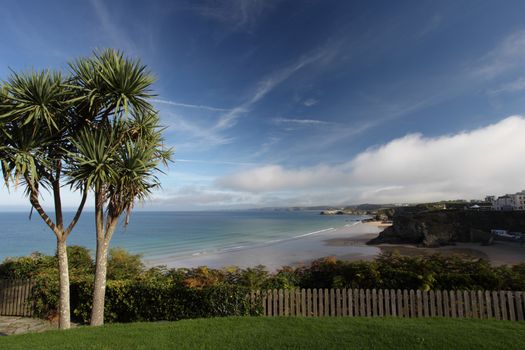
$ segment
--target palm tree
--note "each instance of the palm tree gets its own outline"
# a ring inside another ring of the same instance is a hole
[[[61,193],[69,156],[75,154],[75,146],[71,141],[83,127],[84,121],[78,119],[73,108],[75,100],[74,91],[68,80],[63,78],[61,74],[44,70],[22,74],[12,73],[7,82],[0,88],[0,159],[3,178],[6,185],[23,186],[33,209],[36,211],[56,236],[59,273],[60,296],[59,307],[59,325],[62,330],[70,327],[69,276],[66,241],[81,215],[86,200],[87,192],[84,182],[79,181],[76,187],[82,194],[76,213],[68,226],[65,226],[62,208]],[[50,192],[53,199],[55,218],[50,217],[40,203],[42,190]]]
[[[160,184],[156,174],[160,171],[159,166],[168,162],[172,151],[164,147],[158,114],[147,100],[151,98],[150,88],[154,80],[143,65],[138,61],[125,58],[120,52],[113,50],[106,50],[88,58],[78,60],[70,66],[75,77],[74,85],[78,87],[78,97],[81,103],[76,111],[89,122],[73,141],[74,149],[79,151],[68,154],[72,160],[68,175],[72,186],[77,187],[88,186],[94,193],[95,201],[96,243],[96,264],[91,325],[102,325],[104,320],[104,306],[106,283],[107,259],[110,242],[121,216],[125,213],[125,225],[129,220],[129,216],[136,201],[145,199]]]

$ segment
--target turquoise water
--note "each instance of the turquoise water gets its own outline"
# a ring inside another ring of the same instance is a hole
[[[133,253],[142,253],[145,259],[179,256],[195,255],[207,252],[222,251],[288,239],[324,229],[341,227],[348,223],[363,218],[358,216],[321,216],[318,211],[224,211],[204,212],[133,212],[129,226],[125,228],[120,225],[111,242],[111,247],[122,247]],[[51,254],[55,251],[55,237],[37,214],[29,221],[27,213],[5,213],[0,213],[0,260],[11,256],[23,256],[35,251]],[[67,241],[69,245],[83,245],[94,251],[95,246],[94,217],[93,212],[85,212]]]

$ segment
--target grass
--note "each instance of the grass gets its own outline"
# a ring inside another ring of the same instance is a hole
[[[175,322],[116,324],[96,328],[82,327],[66,331],[51,331],[43,333],[0,337],[0,349],[199,349],[393,349],[525,349],[525,322],[458,319],[410,319],[388,318],[275,318],[253,317],[231,317],[224,318],[186,320]]]

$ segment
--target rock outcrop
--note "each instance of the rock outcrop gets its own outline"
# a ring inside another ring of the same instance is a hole
[[[482,242],[490,238],[490,230],[495,229],[501,229],[520,232],[525,232],[525,212],[474,211],[468,210],[449,210],[415,211],[410,208],[397,208],[393,216],[393,225],[382,232],[375,238],[368,242],[368,244],[377,244],[386,243],[397,244],[404,243],[415,244],[426,247],[433,247],[452,244],[456,242],[469,242],[473,241]]]

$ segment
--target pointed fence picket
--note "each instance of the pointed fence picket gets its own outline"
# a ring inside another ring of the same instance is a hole
[[[364,289],[348,289],[302,289],[259,291],[252,293],[251,301],[261,303],[262,316],[292,316],[315,317],[319,316],[342,317],[362,316],[367,317],[435,317],[493,319],[524,321],[525,317],[525,293],[520,291],[440,291]]]

